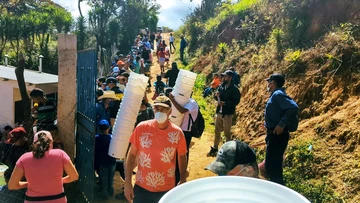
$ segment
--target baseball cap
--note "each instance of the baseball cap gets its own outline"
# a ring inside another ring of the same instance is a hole
[[[99,124],[99,129],[102,130],[106,130],[111,127],[110,126],[110,125],[108,121],[104,119],[100,121]]]
[[[229,70],[227,70],[223,73],[220,74],[224,76],[227,75],[232,77],[234,75],[233,71]]]
[[[10,131],[10,135],[11,134],[13,139],[15,140],[19,140],[18,139],[25,136],[26,134],[26,130],[22,127],[17,127]]]
[[[115,73],[121,72],[120,71],[118,67],[114,67],[113,70],[114,74]]]
[[[248,164],[254,162],[256,162],[256,156],[253,150],[246,144],[242,142],[237,140],[232,140],[234,141],[229,141],[222,145],[218,152],[216,159],[216,160],[206,167],[205,170],[209,170],[217,174],[221,175],[225,175],[238,165],[241,164]]]
[[[37,132],[34,136],[33,144],[34,142],[35,144],[38,140],[40,135],[44,134],[45,135],[45,139],[48,140],[53,140],[51,133],[48,131],[41,131]]]
[[[154,106],[161,106],[169,108],[171,108],[171,102],[169,98],[165,96],[158,96],[154,101]]]
[[[105,83],[106,82],[106,78],[104,77],[102,77],[97,80],[101,83]]]
[[[284,85],[285,81],[285,76],[281,74],[275,73],[277,74],[273,74],[268,78],[264,80],[269,81],[276,81],[277,85],[279,85],[281,87]]]
[[[112,83],[117,84],[117,80],[113,77],[108,77],[106,80],[106,84]]]

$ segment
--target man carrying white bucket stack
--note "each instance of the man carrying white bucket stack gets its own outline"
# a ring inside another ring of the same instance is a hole
[[[177,126],[169,121],[169,117],[171,114],[171,102],[167,96],[159,96],[154,100],[155,119],[142,122],[136,127],[130,139],[131,146],[127,157],[125,173],[125,196],[129,202],[138,203],[157,203],[166,192],[174,188],[176,160],[176,153],[178,157],[180,171],[180,180],[179,184],[186,182],[186,176],[187,160],[186,155],[187,151],[186,146],[186,141],[182,130]],[[133,188],[132,179],[132,171],[137,165],[138,169],[136,175],[135,185]]]
[[[197,118],[199,110],[199,107],[196,101],[192,98],[189,99],[188,103],[187,103],[183,106],[182,106],[176,102],[174,95],[171,92],[169,95],[169,99],[170,99],[173,105],[180,113],[184,115],[182,123],[180,126],[185,136],[187,149],[187,160],[189,160],[189,147],[191,142],[192,136],[192,131],[191,133],[192,126],[195,121]],[[179,180],[179,174],[178,167],[175,174],[176,178],[176,184]]]

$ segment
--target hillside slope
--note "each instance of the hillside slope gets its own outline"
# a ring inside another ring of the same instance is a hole
[[[360,27],[360,2],[349,0],[328,0],[316,1],[298,0],[281,2],[244,0],[239,3],[223,6],[214,17],[202,22],[197,21],[196,27],[186,23],[178,33],[185,34],[191,43],[189,49],[192,60],[187,61],[188,65],[193,71],[201,73],[209,80],[212,72],[221,72],[232,66],[241,74],[241,89],[242,97],[234,118],[233,135],[251,144],[259,143],[265,139],[265,132],[261,127],[264,121],[263,113],[268,96],[264,79],[274,72],[280,72],[286,75],[286,91],[300,105],[300,125],[298,131],[293,133],[286,153],[285,176],[288,186],[303,194],[313,202],[360,202],[360,128]],[[264,156],[264,146],[257,149],[260,161]]]

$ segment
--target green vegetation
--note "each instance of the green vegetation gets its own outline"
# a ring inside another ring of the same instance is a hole
[[[5,181],[4,177],[0,176],[0,186],[2,186],[6,184]]]
[[[56,34],[64,32],[66,33],[70,31],[73,20],[71,14],[61,7],[51,1],[45,1],[41,3],[34,1],[15,1],[10,4],[0,4],[0,61],[3,61],[5,54],[9,55],[9,61],[10,65],[16,66],[19,53],[22,52],[26,57],[26,68],[34,69],[37,70],[38,65],[38,56],[43,55],[44,57],[43,62],[44,72],[57,73],[57,47],[55,42],[57,38]]]
[[[335,193],[333,189],[328,186],[332,183],[324,176],[315,180],[317,174],[317,170],[314,163],[318,163],[326,160],[329,157],[320,157],[316,156],[310,147],[311,143],[303,140],[297,140],[290,144],[287,150],[286,155],[284,171],[284,176],[287,186],[300,193],[309,199],[312,203],[333,202],[342,202],[342,199]]]
[[[79,10],[81,15],[77,20],[72,19],[71,13],[66,10],[51,0],[43,0],[39,1],[35,0],[11,0],[9,1],[0,2],[0,63],[3,64],[5,55],[9,55],[9,64],[13,66],[17,66],[19,53],[22,52],[26,59],[26,68],[29,69],[37,70],[39,65],[38,57],[43,54],[43,71],[49,73],[57,74],[58,57],[57,48],[57,34],[62,33],[74,33],[78,35],[77,45],[79,50],[94,48],[101,50],[101,66],[108,68],[112,56],[119,52],[123,54],[127,54],[140,30],[147,27],[152,31],[156,31],[156,27],[158,22],[158,13],[160,6],[154,1],[144,1],[130,0],[125,2],[114,0],[103,1],[83,0],[79,0]],[[91,8],[87,16],[82,15],[80,4],[81,1],[86,1]]]
[[[247,11],[255,5],[258,1],[259,0],[241,0],[241,1],[235,4],[228,3],[224,3],[220,9],[221,11],[214,17],[208,20],[206,24],[205,25],[205,29],[208,31],[214,29],[231,16],[241,15],[245,15],[245,11]]]
[[[199,83],[204,85],[208,82],[213,72],[221,72],[230,67],[235,67],[237,72],[241,75],[241,83],[242,101],[237,110],[242,113],[236,119],[235,131],[240,133],[239,137],[243,138],[249,135],[245,142],[254,142],[260,134],[258,127],[263,121],[263,107],[267,97],[257,90],[258,86],[263,84],[263,79],[273,72],[283,72],[288,79],[287,86],[291,96],[297,100],[300,107],[300,118],[310,120],[312,116],[326,113],[336,106],[336,100],[342,106],[348,97],[359,94],[358,86],[352,87],[359,81],[358,62],[360,58],[359,46],[360,33],[359,20],[357,12],[360,5],[350,0],[344,0],[344,4],[349,6],[337,5],[336,1],[326,0],[322,1],[302,0],[258,1],[244,0],[234,3],[209,0],[217,5],[204,17],[204,10],[203,6],[197,8],[187,17],[183,26],[176,32],[176,36],[184,34],[189,44],[187,56],[182,67],[201,74]],[[339,161],[329,156],[326,147],[319,148],[315,133],[303,126],[300,132],[306,134],[306,139],[298,139],[302,134],[292,136],[286,154],[284,173],[287,186],[302,194],[312,202],[318,203],[333,202],[349,202],[358,200],[359,185],[358,164],[350,162],[347,167],[341,166],[345,171],[341,177],[335,177],[334,171],[340,171],[331,164],[341,165]],[[341,153],[353,152],[359,142],[353,141],[347,142],[345,138],[337,138],[337,135],[328,135],[328,133],[337,134],[337,132],[328,132],[321,135],[324,142],[330,142],[345,151],[339,150],[336,155],[341,157]],[[198,102],[206,107],[213,107],[211,99],[205,101],[200,95]],[[259,163],[265,159],[265,151],[257,149]],[[205,116],[207,127],[213,120],[212,115]],[[340,97],[334,96],[334,88],[341,92]],[[314,145],[315,150],[308,150],[310,143]],[[194,92],[195,96],[202,92],[196,88]],[[323,5],[332,6],[328,9]],[[328,16],[322,19],[318,16]],[[341,145],[336,144],[340,139]]]

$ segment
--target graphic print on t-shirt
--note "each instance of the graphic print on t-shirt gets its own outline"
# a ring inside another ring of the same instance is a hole
[[[176,154],[183,155],[187,153],[185,137],[180,128],[172,124],[165,130],[161,130],[157,128],[155,119],[154,120],[146,121],[139,124],[134,131],[130,139],[131,144],[138,149],[138,170],[136,176],[136,184],[151,192],[158,192],[167,191],[174,188],[176,159]]]

